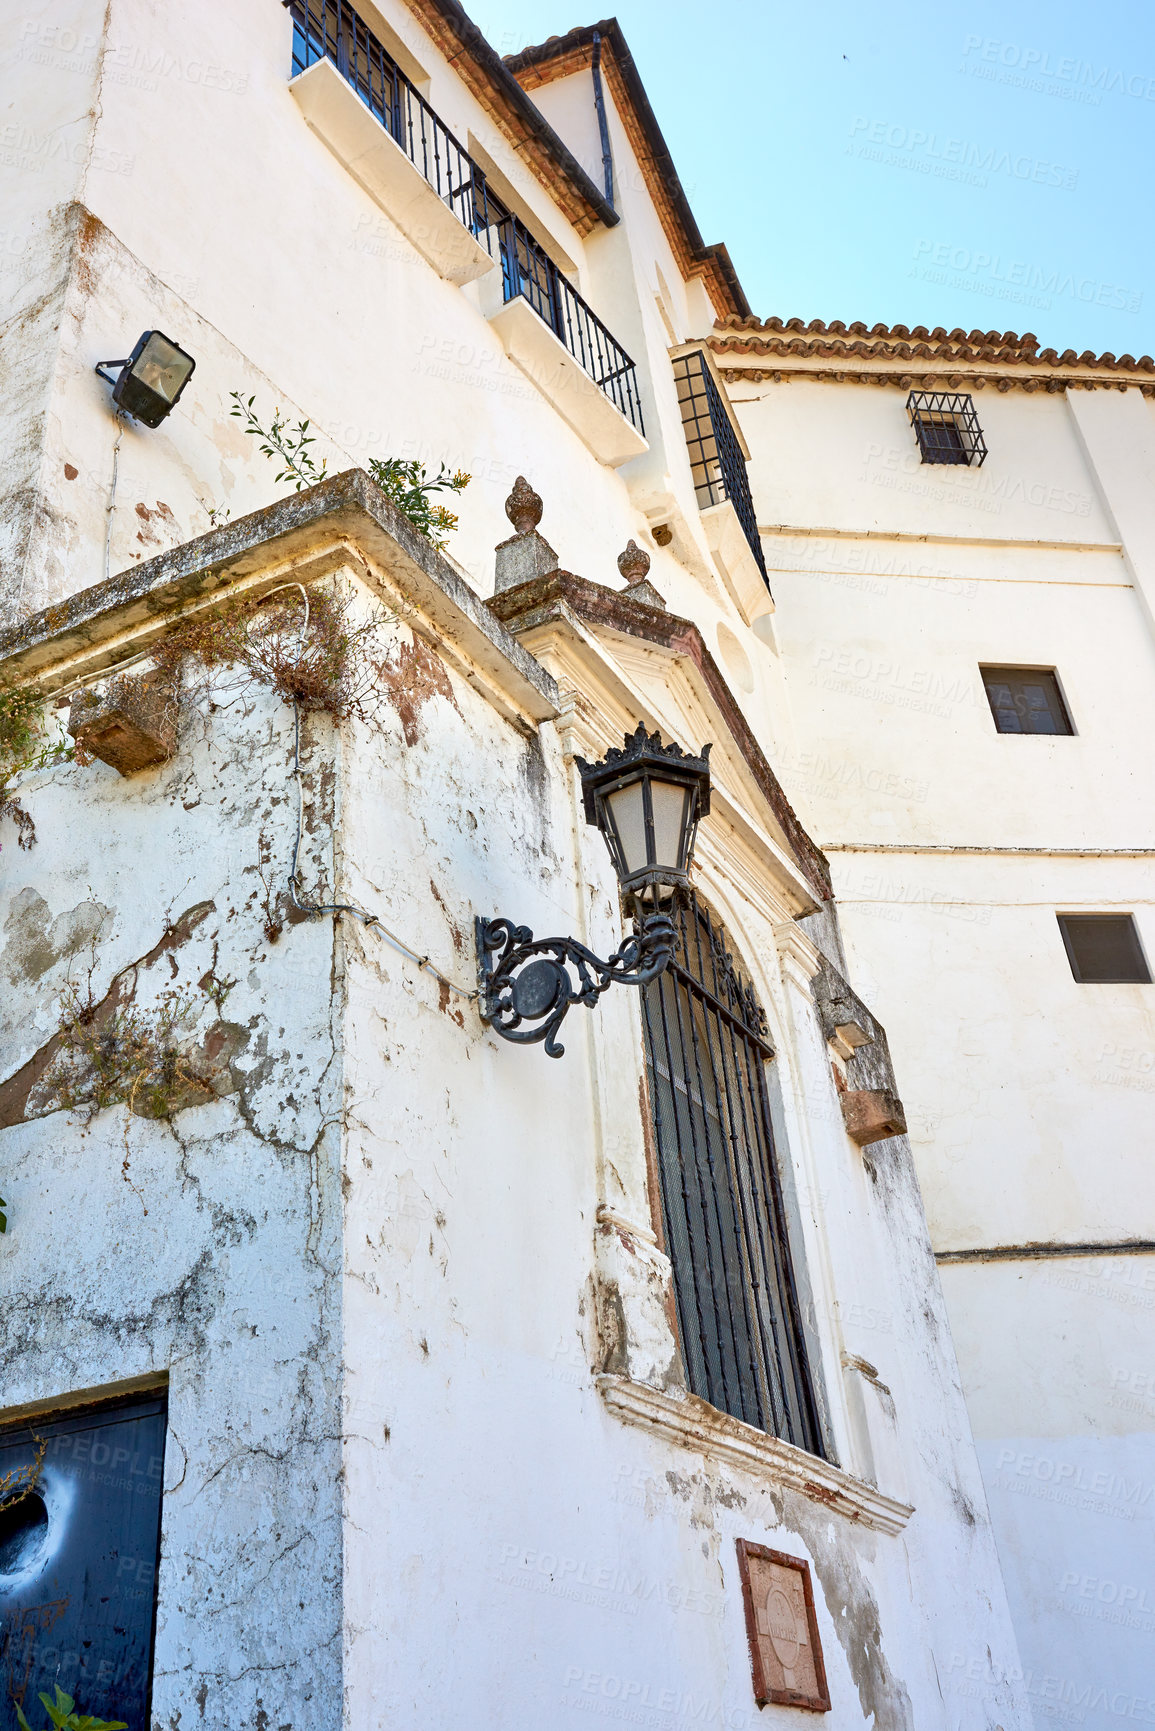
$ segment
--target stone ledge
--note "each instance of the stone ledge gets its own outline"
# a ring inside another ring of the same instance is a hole
[[[801,1494],[853,1522],[893,1536],[903,1531],[914,1511],[913,1507],[885,1494],[830,1463],[725,1414],[692,1395],[664,1392],[621,1376],[602,1375],[597,1378],[598,1389],[609,1410],[622,1419],[689,1450]]]
[[[168,630],[192,614],[235,596],[254,597],[286,582],[312,582],[365,554],[424,617],[426,634],[458,651],[465,676],[479,684],[514,718],[533,727],[559,713],[555,680],[496,618],[483,601],[362,470],[353,469],[229,523],[80,592],[0,633],[0,690],[32,682],[47,694],[95,677],[144,652]]]

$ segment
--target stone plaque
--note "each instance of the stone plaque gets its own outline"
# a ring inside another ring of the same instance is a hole
[[[738,1539],[737,1548],[753,1674],[754,1695],[759,1705],[776,1704],[823,1712],[831,1709],[814,1607],[809,1565],[806,1561]]]

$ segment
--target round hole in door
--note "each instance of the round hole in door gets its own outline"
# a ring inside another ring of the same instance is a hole
[[[0,1507],[0,1587],[4,1584],[5,1578],[23,1574],[34,1567],[47,1543],[49,1526],[47,1509],[43,1500],[36,1491],[17,1497]]]

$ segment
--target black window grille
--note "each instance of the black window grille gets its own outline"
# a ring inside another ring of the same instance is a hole
[[[988,453],[971,394],[962,393],[912,392],[907,399],[908,413],[918,441],[923,463],[981,466]]]
[[[1014,734],[1071,735],[1073,730],[1054,671],[998,667],[980,667],[997,732]]]
[[[816,1454],[824,1453],[805,1347],[769,1111],[765,1069],[773,1054],[756,992],[733,960],[724,930],[693,893],[676,906],[678,941],[675,962],[643,994],[646,1053],[666,1247],[673,1265],[679,1332],[690,1390],[723,1411]]]
[[[294,77],[322,58],[330,60],[450,209],[502,268],[504,300],[522,296],[618,409],[645,436],[635,364],[527,230],[488,185],[485,174],[408,79],[379,40],[346,0],[284,0],[293,21],[292,70]]]
[[[730,500],[763,578],[769,584],[748,477],[745,459],[721,396],[701,351],[695,350],[676,357],[673,364],[679,404],[698,504],[703,509]]]
[[[1080,983],[1151,983],[1151,976],[1132,914],[1099,914],[1061,915],[1057,918],[1074,979]]]
[[[79,1712],[140,1727],[149,1725],[153,1635],[167,1405],[161,1396],[21,1422],[0,1431],[0,1482],[9,1492],[0,1502],[0,1689],[38,1725],[42,1719],[36,1697],[58,1684],[75,1699]],[[0,1723],[16,1724],[6,1711]]]

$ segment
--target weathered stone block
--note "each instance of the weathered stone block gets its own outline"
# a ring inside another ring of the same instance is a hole
[[[524,534],[517,534],[496,547],[496,573],[495,588],[498,592],[549,574],[558,569],[558,556],[542,535],[533,529]]]
[[[115,680],[101,693],[83,690],[72,699],[67,730],[83,754],[96,757],[128,776],[169,759],[175,751],[177,742],[178,696],[175,677],[167,671],[154,670]]]
[[[905,1134],[907,1127],[902,1102],[893,1091],[885,1089],[862,1089],[843,1092],[839,1096],[847,1134],[861,1147],[895,1135]]]

